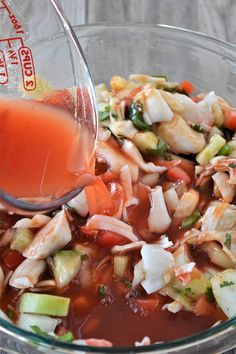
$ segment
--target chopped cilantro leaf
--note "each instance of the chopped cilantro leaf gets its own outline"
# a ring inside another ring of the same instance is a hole
[[[192,294],[192,290],[189,286],[188,288],[185,288],[182,293],[182,295],[186,295],[186,296],[190,294],[191,292]]]
[[[225,240],[224,245],[229,249],[231,249],[231,234],[230,233],[226,233],[225,238]]]
[[[233,281],[224,281],[220,284],[220,288],[231,286],[235,284]]]
[[[43,330],[39,329],[41,328],[35,325],[34,325],[32,326],[31,327],[32,331],[37,335],[42,336],[49,338],[51,337],[51,336],[47,334],[48,333],[41,331]]]
[[[229,156],[232,152],[233,151],[232,147],[227,144],[226,144],[218,151],[217,155],[220,156]]]
[[[12,319],[14,316],[14,311],[12,309],[8,309],[6,313],[9,318]]]
[[[76,210],[75,208],[70,206],[68,204],[64,206],[63,209],[68,210],[68,211],[73,213],[77,211]]]
[[[207,287],[207,289],[205,293],[207,300],[209,303],[213,303],[215,300],[213,292],[211,287]]]
[[[99,297],[105,297],[105,296],[107,292],[107,286],[104,284],[100,284],[98,287],[98,293]]]
[[[201,214],[199,210],[195,210],[191,215],[187,217],[182,221],[181,228],[187,228],[193,225],[198,221],[201,216]]]
[[[191,125],[192,129],[193,129],[198,132],[200,133],[204,133],[205,132],[204,128],[201,128],[203,127],[199,124],[194,124],[196,125]]]
[[[236,163],[232,162],[231,163],[230,162],[228,166],[231,168],[235,168],[236,167]]]
[[[106,105],[108,106],[105,106],[104,111],[99,111],[99,113],[98,111],[99,115],[98,117],[100,122],[102,122],[110,118],[110,109],[111,111],[110,105]]]
[[[136,103],[131,103],[129,109],[129,118],[133,123],[136,128],[141,131],[150,131],[150,127],[143,121],[143,110],[142,106],[140,102],[134,102]]]
[[[131,289],[132,288],[132,284],[129,280],[125,279],[123,280],[125,281],[123,281],[125,285],[128,289]]]
[[[72,342],[74,340],[74,336],[73,336],[72,332],[68,331],[68,332],[62,335],[58,336],[52,336],[47,333],[42,331],[38,326],[34,325],[35,326],[31,326],[32,331],[37,335],[49,338],[57,339],[57,340],[65,342]]]
[[[88,259],[90,257],[86,254],[82,254],[81,257],[82,262],[83,261]]]
[[[56,339],[64,342],[72,342],[74,339],[73,333],[69,331],[68,332],[62,335],[56,337]]]

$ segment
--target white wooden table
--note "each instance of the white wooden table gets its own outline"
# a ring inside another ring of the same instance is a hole
[[[104,21],[109,22],[137,22],[158,23],[181,27],[205,33],[236,44],[236,0],[61,0],[62,6],[72,25],[76,25],[88,23],[92,23]],[[11,341],[9,345],[13,350],[17,350],[21,353],[34,354],[39,352],[33,351],[25,346],[19,345]],[[0,345],[8,340],[6,336],[0,334]],[[227,353],[236,354],[236,350]],[[7,353],[0,350],[0,354]]]

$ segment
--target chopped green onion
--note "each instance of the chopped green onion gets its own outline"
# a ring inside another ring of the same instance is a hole
[[[193,129],[198,132],[200,133],[204,133],[205,132],[204,128],[201,128],[203,127],[199,124],[194,124],[196,125],[191,125],[192,129]]]
[[[224,281],[220,284],[220,288],[231,286],[236,284],[232,281]]]
[[[232,152],[233,151],[232,147],[227,144],[225,144],[219,151],[217,154],[217,155],[222,156],[229,156]]]
[[[218,153],[221,148],[225,145],[226,141],[224,138],[219,135],[215,134],[210,140],[210,141],[206,147],[196,156],[196,160],[200,165],[204,165],[208,164],[211,159]]]
[[[136,128],[141,131],[149,131],[150,129],[150,128],[143,120],[143,114],[142,107],[141,103],[137,102],[130,104],[129,113],[129,118],[133,123]]]
[[[230,233],[226,233],[225,238],[226,239],[224,243],[225,246],[229,249],[231,249],[231,234]]]
[[[215,300],[213,292],[211,287],[207,287],[207,289],[205,293],[207,300],[209,303],[213,303]]]
[[[201,212],[200,214],[199,210],[195,210],[194,213],[187,217],[182,221],[181,228],[187,228],[193,225],[198,221],[201,216]]]

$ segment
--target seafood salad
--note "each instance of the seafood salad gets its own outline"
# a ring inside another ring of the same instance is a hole
[[[138,346],[175,339],[205,330],[236,315],[236,207],[235,203],[236,167],[236,109],[216,92],[198,93],[193,84],[186,80],[181,83],[170,82],[165,76],[153,76],[134,74],[127,79],[117,76],[111,78],[109,90],[103,83],[96,87],[99,115],[99,129],[96,153],[95,180],[79,194],[60,209],[48,213],[25,217],[8,214],[5,210],[1,210],[0,241],[1,256],[0,267],[1,297],[0,301],[1,317],[26,330],[62,341],[98,346]]]

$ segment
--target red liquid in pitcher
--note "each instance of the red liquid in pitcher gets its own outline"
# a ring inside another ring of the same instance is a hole
[[[83,171],[90,170],[90,165],[92,160],[93,142],[91,135],[86,131],[81,129],[70,114],[61,110],[33,101],[19,100],[4,100],[0,100],[0,188],[6,192],[16,197],[22,197],[26,198],[35,197],[61,196],[71,190],[78,186],[78,173]]]

